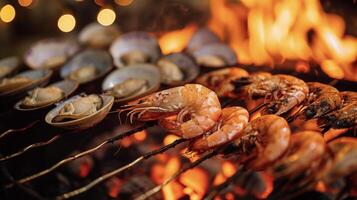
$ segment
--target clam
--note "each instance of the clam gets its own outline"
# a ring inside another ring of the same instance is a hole
[[[114,100],[113,96],[92,94],[90,95],[77,95],[65,101],[60,103],[46,115],[45,120],[47,123],[53,126],[69,129],[85,129],[93,126],[97,124],[104,119],[110,110],[113,104]]]
[[[161,51],[157,41],[154,37],[145,32],[132,32],[121,35],[118,39],[116,39],[110,48],[110,52],[114,60],[115,66],[120,68],[130,64],[141,63],[152,63],[156,62],[159,57],[160,57]]]
[[[156,66],[149,64],[135,64],[124,68],[115,70],[107,76],[102,85],[102,89],[106,94],[114,96],[116,98],[116,102],[126,102],[140,97],[153,92],[159,88],[160,84],[160,72]]]
[[[214,43],[218,43],[221,42],[218,36],[216,35],[210,30],[206,28],[200,28],[194,33],[189,42],[186,48],[187,51],[189,52],[193,52],[198,49],[206,45]]]
[[[20,66],[20,60],[16,57],[7,57],[9,58],[5,58],[1,60],[0,61],[0,79],[1,79],[12,74],[18,70]]]
[[[36,89],[30,91],[26,97],[15,104],[15,109],[22,111],[31,111],[39,109],[45,108],[67,97],[73,93],[77,88],[78,87],[78,83],[74,81],[70,80],[64,80],[57,82],[48,86],[49,87],[42,87],[34,88]]]
[[[79,42],[87,46],[97,48],[101,48],[108,47],[120,34],[118,27],[114,25],[108,26],[104,26],[98,23],[91,23],[84,27],[80,33],[79,34]]]
[[[199,73],[199,69],[198,65],[196,65],[193,59],[187,55],[183,53],[174,53],[163,57],[158,60],[157,65],[160,71],[161,75],[161,82],[165,84],[173,86],[180,85],[190,82],[195,79],[198,75]]]
[[[63,65],[67,60],[71,56],[79,50],[79,45],[75,42],[70,40],[60,39],[46,39],[38,42],[31,47],[25,54],[24,58],[25,62],[29,67],[34,69],[45,68],[57,68]]]
[[[62,78],[66,78],[77,81],[82,84],[92,81],[104,75],[112,69],[112,63],[110,55],[106,51],[100,50],[87,50],[80,53],[74,57],[61,69],[60,74]]]
[[[32,89],[38,86],[44,85],[47,84],[52,74],[52,71],[48,70],[30,70],[21,73],[13,77],[5,78],[0,81],[0,97],[8,97],[17,95],[23,93]]]
[[[213,43],[204,46],[192,52],[192,54],[198,64],[203,66],[210,67],[221,67],[229,65],[233,65],[237,63],[237,58],[235,53],[228,45],[221,43]]]

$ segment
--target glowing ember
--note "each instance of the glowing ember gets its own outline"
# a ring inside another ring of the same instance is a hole
[[[191,24],[191,25],[186,26],[184,29],[172,31],[164,34],[159,38],[159,44],[163,53],[166,54],[177,52],[181,51],[186,47],[189,40],[197,28],[196,26]]]
[[[211,0],[211,7],[212,17],[208,25],[211,29],[223,39],[229,42],[236,52],[240,63],[246,64],[265,65],[272,65],[283,62],[286,60],[303,61],[311,61],[316,62],[321,66],[323,71],[331,77],[339,79],[343,78],[351,80],[357,81],[356,70],[353,66],[357,56],[357,39],[351,36],[344,36],[345,28],[345,23],[341,17],[333,14],[327,14],[323,10],[319,0],[304,0],[300,1],[290,0],[264,1],[252,0],[245,0],[239,1],[243,4],[229,4],[224,0]],[[306,71],[307,66],[303,66],[298,61],[297,68]]]

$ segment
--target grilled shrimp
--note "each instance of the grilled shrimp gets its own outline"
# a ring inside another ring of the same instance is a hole
[[[234,80],[233,83],[235,86],[235,92],[238,94],[242,92],[243,97],[247,96],[252,99],[257,99],[264,98],[267,104],[263,110],[261,114],[273,114],[280,115],[285,113],[291,109],[295,106],[298,105],[304,101],[309,91],[307,84],[303,81],[295,77],[283,74],[273,75],[269,73],[256,73],[248,77],[244,77],[240,79]]]
[[[321,172],[322,177],[321,180],[326,184],[331,184],[340,179],[348,176],[353,174],[353,173],[357,172],[357,139],[350,137],[342,137],[333,141],[328,144],[329,149],[332,153],[331,161]]]
[[[299,176],[304,175],[310,170],[314,164],[318,164],[326,149],[324,139],[319,132],[309,131],[302,131],[291,136],[290,143],[287,151],[282,158],[273,165],[272,170],[273,175],[277,178],[284,177],[289,177],[293,176],[295,177]]]
[[[219,97],[230,97],[234,97],[234,93],[231,92],[234,90],[234,86],[231,82],[233,80],[248,76],[249,75],[247,71],[243,69],[236,67],[231,67],[233,68],[229,68],[217,70],[207,73],[197,78],[196,82],[205,86],[211,89],[216,92]]]
[[[342,101],[341,107],[340,109],[333,112],[318,119],[318,124],[323,127],[340,129],[338,128],[349,128],[354,126],[357,125],[357,92],[352,92],[348,91],[346,92],[341,92],[340,94]]]
[[[216,147],[236,139],[239,134],[244,128],[248,123],[249,118],[249,114],[247,110],[241,107],[236,106],[234,107],[230,107],[222,109],[222,114],[218,122],[215,127],[206,134],[196,140],[190,145],[190,149],[194,151],[206,150],[212,148]]]
[[[338,90],[332,86],[316,82],[308,82],[307,84],[309,88],[309,94],[308,94],[306,99],[302,105],[307,106],[297,115],[300,117],[305,119],[309,119],[321,117],[329,112],[334,110],[338,108],[340,106],[341,102],[341,98]]]
[[[135,117],[139,120],[143,121],[160,120],[170,116],[177,115],[176,125],[169,130],[170,131],[184,138],[193,138],[206,132],[214,126],[218,120],[221,114],[221,106],[217,95],[209,89],[199,84],[185,84],[187,85],[172,88],[155,93],[129,103],[122,111],[128,111],[129,109],[128,115],[131,121]]]
[[[286,150],[288,146],[291,132],[287,121],[283,118],[276,115],[264,115],[250,122],[243,131],[239,134],[238,138],[232,144],[231,148],[233,151],[231,155],[237,156],[239,162],[247,166],[247,168],[255,170],[263,170],[270,164],[277,160]]]

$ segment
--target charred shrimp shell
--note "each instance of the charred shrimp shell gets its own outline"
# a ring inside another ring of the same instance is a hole
[[[66,78],[77,81],[81,84],[87,83],[94,80],[98,79],[104,75],[112,69],[112,63],[110,55],[106,52],[101,50],[87,50],[80,53],[74,57],[61,69],[60,74],[62,78]]]
[[[0,60],[0,79],[1,79],[5,77],[9,76],[15,73],[20,67],[20,61],[17,57],[13,56],[15,57],[8,57]]]
[[[160,70],[161,76],[161,82],[167,85],[173,86],[182,85],[186,83],[188,83],[195,79],[198,76],[199,72],[199,68],[191,57],[183,53],[174,53],[163,57],[158,60],[157,65]]]
[[[67,100],[59,103],[55,108],[48,112],[45,118],[46,123],[53,126],[66,129],[84,129],[92,127],[102,121],[109,112],[113,104],[114,100],[113,96],[103,95],[96,95],[78,95],[74,96]]]
[[[232,65],[237,64],[237,58],[235,53],[228,45],[221,43],[212,43],[207,45],[206,45],[192,52],[192,54],[198,64],[202,66],[215,68],[222,67],[229,65]]]
[[[151,93],[157,90],[160,86],[160,73],[157,67],[153,65],[149,64],[134,64],[129,66],[125,68],[115,70],[107,76],[103,82],[102,86],[102,90],[107,94],[114,96],[116,98],[115,102],[125,102],[133,100]]]
[[[96,48],[104,48],[109,46],[120,34],[120,32],[117,26],[113,25],[108,26],[104,26],[98,23],[91,23],[84,27],[79,34],[78,39],[80,43],[86,46]]]
[[[37,88],[29,92],[29,95],[15,104],[14,108],[17,110],[22,111],[32,111],[46,108],[56,103],[69,96],[78,88],[78,84],[76,81],[68,80],[64,80],[57,82],[48,86],[49,87],[41,88]]]
[[[64,64],[68,59],[70,57],[76,53],[79,49],[79,45],[75,42],[70,40],[62,39],[46,39],[40,41],[36,43],[25,53],[24,60],[27,65],[33,69],[50,68],[54,68],[52,69],[58,68]]]
[[[130,64],[141,63],[155,63],[160,56],[161,52],[159,45],[156,39],[152,36],[145,32],[132,32],[121,35],[118,39],[116,39],[113,43],[110,48],[110,53],[114,60],[114,65],[119,68],[123,67]]]

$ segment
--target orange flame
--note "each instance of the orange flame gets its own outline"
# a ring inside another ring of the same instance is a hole
[[[185,28],[178,30],[172,31],[164,34],[160,37],[158,41],[162,51],[165,54],[180,52],[186,47],[192,35],[198,27],[196,25],[190,24],[189,26],[188,24]]]
[[[312,61],[321,65],[323,71],[331,77],[339,79],[344,78],[351,80],[357,81],[357,68],[353,65],[357,58],[357,38],[344,35],[345,29],[345,23],[341,17],[333,14],[327,14],[323,10],[319,0],[303,0],[299,1],[293,0],[242,0],[240,4],[228,4],[226,0],[211,0],[211,18],[207,26],[223,39],[228,41],[237,54],[239,62],[244,64],[267,65],[272,65],[283,62],[286,60],[303,61]],[[301,68],[301,63],[298,62],[299,68]],[[313,36],[309,39],[308,35]]]

